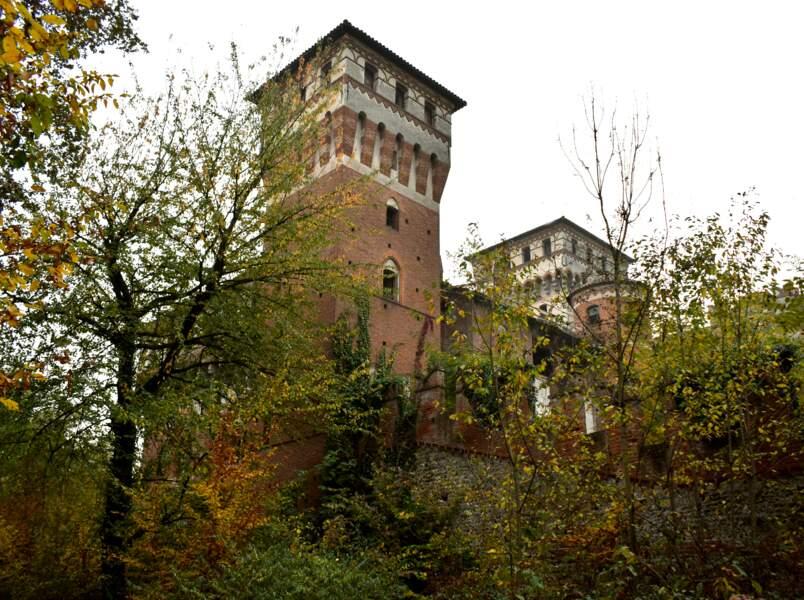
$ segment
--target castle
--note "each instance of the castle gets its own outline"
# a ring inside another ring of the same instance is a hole
[[[321,65],[300,81],[300,96],[305,100],[323,89],[334,90],[324,116],[326,137],[315,155],[313,173],[315,185],[330,189],[363,176],[370,179],[364,202],[350,214],[353,235],[349,242],[338,242],[333,251],[351,263],[376,265],[376,294],[370,300],[372,354],[393,353],[395,371],[409,376],[421,369],[425,349],[447,348],[450,330],[439,322],[444,294],[452,293],[442,289],[442,268],[439,239],[441,199],[450,169],[451,116],[466,105],[465,101],[346,20],[285,68],[284,72],[294,72],[325,48]],[[601,288],[610,273],[612,252],[609,243],[564,217],[484,249],[481,254],[505,247],[512,253],[511,262],[533,302],[532,335],[548,330],[557,345],[581,333],[583,319],[594,325],[601,320]],[[438,409],[442,388],[437,384],[418,390],[419,414],[416,438],[418,444],[493,452],[477,428],[455,425]],[[330,323],[350,307],[345,301],[331,296],[321,300],[321,318]],[[303,459],[288,455],[289,463],[303,469],[314,464],[317,450],[301,452]],[[588,433],[598,429],[594,416],[586,415],[585,425]],[[549,402],[549,390],[541,389],[540,402]],[[570,291],[578,301],[575,307],[565,301]],[[624,256],[626,266],[632,260]]]

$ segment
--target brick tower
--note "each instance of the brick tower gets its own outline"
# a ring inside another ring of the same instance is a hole
[[[322,84],[336,90],[325,114],[327,135],[315,163],[316,186],[337,186],[350,179],[371,176],[365,201],[349,215],[354,227],[352,238],[334,250],[354,264],[375,265],[368,277],[374,278],[376,294],[371,298],[370,331],[374,356],[382,350],[395,354],[395,371],[405,374],[413,373],[425,347],[440,347],[440,329],[433,322],[440,312],[439,294],[442,271],[439,238],[439,205],[450,167],[451,115],[465,105],[464,101],[346,20],[322,38],[321,44],[312,48],[287,67],[291,70],[323,50],[323,64],[300,93],[313,95]],[[324,320],[333,320],[343,311],[352,308],[333,298],[323,302]]]

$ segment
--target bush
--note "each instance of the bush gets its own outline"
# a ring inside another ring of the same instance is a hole
[[[391,599],[405,597],[405,588],[396,580],[391,571],[365,557],[353,558],[308,548],[296,550],[283,544],[275,544],[262,549],[253,545],[241,553],[234,564],[224,567],[217,577],[203,581],[178,581],[179,598],[236,598],[247,600],[320,600]]]

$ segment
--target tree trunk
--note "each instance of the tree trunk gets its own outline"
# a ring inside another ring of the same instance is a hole
[[[117,390],[117,406],[111,413],[112,453],[105,495],[105,506],[101,530],[102,552],[102,594],[105,599],[122,599],[128,597],[127,581],[123,557],[128,541],[127,528],[132,505],[130,491],[133,484],[136,447],[137,429],[128,414],[134,380],[134,348],[127,348],[120,351]]]

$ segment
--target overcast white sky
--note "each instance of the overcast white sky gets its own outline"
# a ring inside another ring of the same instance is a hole
[[[148,86],[157,85],[166,69],[177,62],[176,48],[199,69],[210,56],[206,45],[213,41],[223,53],[229,41],[236,40],[247,58],[267,54],[278,36],[292,34],[298,26],[296,49],[301,51],[346,18],[469,102],[453,118],[452,168],[442,201],[441,254],[454,251],[465,237],[467,224],[476,221],[487,244],[563,215],[600,234],[595,206],[575,177],[557,141],[584,120],[582,100],[592,85],[607,105],[626,115],[636,103],[651,114],[650,138],[657,141],[663,157],[666,197],[670,212],[686,215],[726,210],[730,196],[755,185],[760,202],[771,214],[770,242],[789,253],[804,254],[804,35],[804,5],[798,2],[673,2],[577,1],[468,3],[424,1],[276,2],[236,0],[130,0],[140,13],[138,29],[151,54],[133,58],[135,70]],[[102,66],[122,74],[129,69],[110,55]]]

